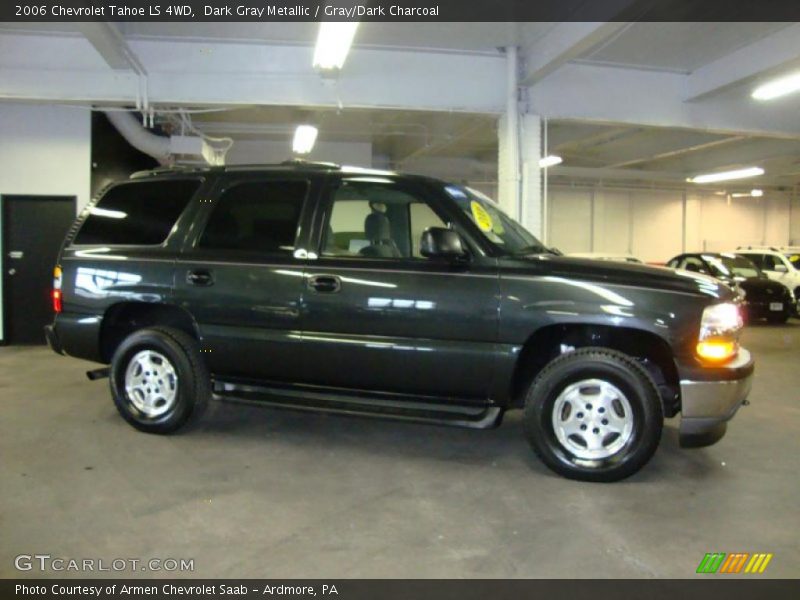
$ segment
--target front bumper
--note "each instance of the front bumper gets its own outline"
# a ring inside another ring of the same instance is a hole
[[[741,349],[738,356],[729,366],[714,368],[725,370],[719,372],[719,379],[711,380],[705,378],[701,380],[680,378],[681,401],[680,444],[685,447],[700,447],[714,444],[725,435],[727,423],[746,400],[751,388],[754,370],[754,362],[748,350]]]

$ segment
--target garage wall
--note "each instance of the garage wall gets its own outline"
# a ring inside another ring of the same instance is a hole
[[[26,105],[0,102],[0,199],[5,195],[53,195],[76,196],[78,211],[88,202],[90,195],[91,114],[88,110],[54,105]],[[2,317],[2,278],[0,278],[0,340],[4,339]],[[0,221],[0,248],[2,248],[2,225]],[[2,255],[0,257],[0,269],[4,268]]]
[[[800,237],[800,220],[797,216],[799,205],[789,194],[773,193],[759,199],[752,198],[732,199],[712,194],[687,194],[684,213],[684,195],[681,191],[647,190],[554,186],[549,189],[550,218],[549,223],[550,243],[565,252],[620,252],[631,253],[648,262],[663,262],[683,251],[716,251],[732,249],[739,245],[754,244],[787,245],[793,237]]]
[[[278,163],[292,158],[291,136],[287,136],[287,141],[273,141],[237,140],[226,156],[226,164],[232,165],[239,164],[253,164]],[[355,166],[372,167],[372,145],[368,142],[332,142],[318,141],[312,152],[304,158],[311,161],[322,161]]]
[[[790,203],[790,240],[792,245],[800,245],[800,197],[796,189]]]

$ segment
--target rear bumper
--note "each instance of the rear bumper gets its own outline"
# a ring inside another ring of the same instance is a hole
[[[64,354],[63,348],[53,325],[46,325],[44,329],[45,335],[46,340],[49,347],[55,352],[62,355]]]
[[[717,380],[704,380],[681,379],[681,407],[680,444],[685,447],[698,447],[707,446],[715,443],[724,436],[729,421],[745,401],[751,389],[754,370],[754,361],[747,350],[742,349],[737,358],[730,366],[725,367],[725,376]]]
[[[765,318],[778,315],[790,314],[795,307],[793,299],[789,297],[784,298],[777,298],[772,302],[746,302],[742,304],[748,319],[756,319]],[[782,309],[778,311],[772,310],[771,305],[774,303],[782,303]]]

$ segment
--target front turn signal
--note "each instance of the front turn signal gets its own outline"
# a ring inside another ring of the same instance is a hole
[[[711,362],[724,362],[734,357],[738,351],[738,346],[737,341],[720,339],[710,339],[698,342],[696,349],[697,355],[704,360]]]

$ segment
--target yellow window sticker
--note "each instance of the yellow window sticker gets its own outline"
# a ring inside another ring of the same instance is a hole
[[[488,232],[492,231],[493,227],[493,222],[489,213],[485,210],[481,204],[473,200],[470,204],[472,214],[478,227],[483,231]]]

